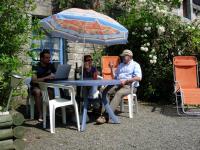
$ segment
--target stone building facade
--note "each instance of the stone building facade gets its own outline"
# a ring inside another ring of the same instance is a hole
[[[66,63],[71,65],[71,70],[69,76],[69,78],[74,78],[74,73],[76,65],[76,62],[79,68],[82,64],[83,56],[85,54],[91,54],[100,49],[104,49],[102,48],[104,47],[90,44],[83,44],[71,42],[64,42],[67,43],[65,47],[66,47],[65,49],[64,62],[66,62]],[[99,59],[101,59],[100,57]]]
[[[189,21],[189,22],[193,20],[194,20],[200,16],[200,0],[183,0],[182,4],[181,4],[180,8],[174,9],[173,12],[174,13],[177,15],[182,17],[184,21]]]

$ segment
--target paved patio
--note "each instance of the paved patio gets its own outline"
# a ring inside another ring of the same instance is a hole
[[[89,149],[93,150],[97,149],[104,150],[110,149],[119,150],[128,150],[132,149],[141,150],[176,150],[196,150],[200,149],[200,118],[192,118],[180,117],[176,115],[176,111],[174,106],[161,106],[146,104],[139,104],[139,114],[135,115],[133,119],[129,119],[127,110],[126,108],[124,113],[120,113],[119,116],[121,124],[110,124],[96,125],[92,122],[87,124],[87,128],[85,132],[77,132],[75,124],[69,124],[69,123],[65,126],[61,125],[57,125],[55,134],[50,134],[49,129],[45,130],[42,130],[41,125],[34,121],[26,121],[26,125],[28,129],[25,139],[26,139],[26,150],[64,150],[75,149],[84,150]]]

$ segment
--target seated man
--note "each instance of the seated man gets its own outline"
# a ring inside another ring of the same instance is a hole
[[[136,87],[140,86],[139,85],[139,80],[140,82],[142,78],[142,74],[140,65],[132,59],[133,55],[132,51],[128,50],[124,50],[122,54],[121,55],[123,59],[123,62],[119,64],[119,65],[115,73],[114,74],[113,68],[113,64],[110,63],[109,65],[112,73],[115,78],[115,79],[119,79],[121,81],[121,85],[113,86],[108,86],[104,89],[103,93],[102,98],[106,98],[110,96],[110,95],[114,95],[110,103],[110,105],[113,111],[115,111],[117,107],[120,103],[123,97],[129,95],[127,94],[131,94],[131,87],[133,82],[137,82],[133,88],[133,92],[136,92]],[[108,114],[103,109],[103,114],[96,120],[97,124],[102,124],[109,120]]]
[[[41,91],[38,84],[36,82],[44,81],[47,80],[54,79],[55,77],[54,72],[55,74],[56,70],[53,64],[50,63],[50,52],[47,48],[40,53],[40,62],[34,67],[33,68],[34,73],[32,77],[31,86],[31,90],[35,100],[36,108],[38,112],[38,121],[42,121],[42,111],[41,106],[42,108],[41,101]],[[54,93],[53,92],[49,92],[50,96]]]

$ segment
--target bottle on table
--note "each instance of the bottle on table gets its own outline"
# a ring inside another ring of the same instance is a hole
[[[78,63],[76,61],[75,74],[75,80],[79,80],[80,78],[80,69],[78,67]]]

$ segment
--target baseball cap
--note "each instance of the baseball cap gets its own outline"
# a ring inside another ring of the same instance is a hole
[[[126,55],[130,56],[133,56],[133,54],[131,50],[125,49],[120,56],[128,56]]]

